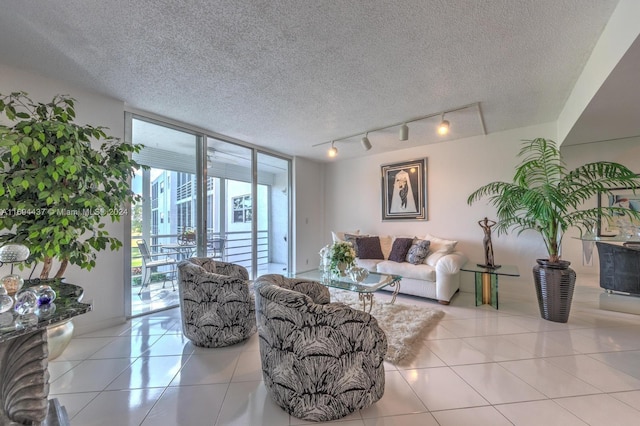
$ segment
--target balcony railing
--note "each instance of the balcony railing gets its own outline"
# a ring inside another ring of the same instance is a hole
[[[225,238],[225,247],[222,260],[244,266],[250,271],[251,267],[252,245],[251,232],[226,232],[223,237],[218,233],[210,233],[209,239],[220,238]],[[163,254],[162,247],[166,245],[178,243],[178,234],[152,234],[147,242],[152,254]],[[257,263],[259,267],[269,263],[269,235],[267,230],[258,231],[256,244],[257,246]],[[131,242],[132,252],[132,278],[139,277],[141,272],[139,270],[142,266],[142,258],[137,247],[136,241],[142,239],[142,235],[134,235]],[[195,256],[195,248],[194,252],[185,254]]]

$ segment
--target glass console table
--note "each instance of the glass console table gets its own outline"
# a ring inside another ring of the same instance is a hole
[[[394,289],[391,302],[393,304],[400,289],[401,276],[374,272],[369,272],[366,278],[361,281],[355,281],[347,276],[337,276],[330,274],[325,274],[318,269],[293,274],[294,278],[304,278],[319,282],[329,287],[350,291],[358,293],[358,299],[362,302],[364,311],[370,312],[373,304],[373,294],[377,291],[386,287],[390,287]]]
[[[489,304],[497,310],[499,306],[498,301],[498,277],[501,275],[506,276],[519,277],[520,275],[516,266],[512,265],[502,265],[496,268],[490,268],[471,262],[467,262],[460,270],[475,273],[475,284],[476,306],[483,304]]]
[[[621,243],[637,244],[640,245],[640,237],[631,235],[627,236],[622,235],[602,236],[597,236],[590,234],[592,235],[585,235],[581,237],[571,237],[575,239],[581,240],[582,244],[583,254],[582,263],[586,266],[593,266],[593,251],[596,242]]]
[[[56,293],[56,299],[46,309],[40,308],[33,313],[20,316],[12,310],[0,314],[0,388],[0,425],[28,424],[65,426],[69,424],[66,412],[56,399],[48,400],[49,387],[47,327],[61,323],[91,310],[93,306],[80,302],[84,289],[76,285],[63,283],[59,280],[33,280],[25,282],[23,288],[45,284],[49,285]]]

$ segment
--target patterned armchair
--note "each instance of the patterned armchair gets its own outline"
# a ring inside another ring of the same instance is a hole
[[[330,303],[329,290],[318,282],[289,278],[272,274],[259,277],[254,283],[261,359],[264,383],[274,401],[292,416],[310,421],[327,421],[337,419],[375,403],[384,395],[385,377],[383,358],[387,349],[387,341],[375,318],[368,314],[339,303]]]
[[[181,305],[183,334],[197,346],[206,347],[223,347],[243,341],[256,332],[255,301],[249,289],[248,273],[244,267],[230,263],[204,258],[192,258],[178,263],[178,280]]]

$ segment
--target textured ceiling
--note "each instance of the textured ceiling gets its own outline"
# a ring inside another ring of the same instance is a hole
[[[618,0],[505,0],[301,1],[195,0],[23,1],[0,0],[0,62],[73,83],[124,101],[128,105],[287,154],[323,159],[328,145],[312,146],[358,132],[479,101],[488,133],[556,120],[575,82],[616,5]],[[369,153],[439,142],[432,129],[435,119],[411,124],[410,141],[399,143],[396,128],[368,135],[374,147]],[[452,139],[482,133],[478,112],[473,109],[451,114]],[[341,159],[364,154],[355,138],[338,144]]]

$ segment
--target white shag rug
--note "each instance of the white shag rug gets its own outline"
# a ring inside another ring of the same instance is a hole
[[[442,310],[413,305],[398,303],[391,304],[386,300],[376,300],[374,295],[374,303],[370,314],[375,317],[380,327],[387,334],[388,348],[385,360],[395,365],[405,365],[410,363],[419,352],[426,336],[445,314]],[[362,310],[362,302],[359,301],[356,293],[331,289],[331,302],[337,302],[344,303],[356,309]]]

